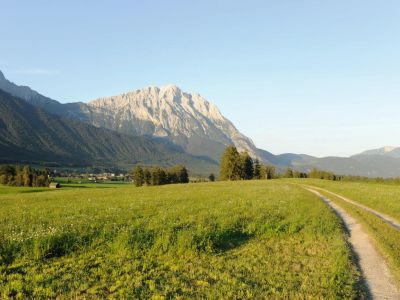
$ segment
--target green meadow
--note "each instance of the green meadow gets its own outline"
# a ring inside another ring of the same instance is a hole
[[[400,189],[399,185],[391,184],[369,182],[350,182],[323,180],[308,179],[299,181],[293,180],[296,182],[312,185],[323,188],[346,197],[394,218],[400,221]]]
[[[95,188],[68,187],[57,190],[36,190],[26,194],[22,188],[0,187],[0,298],[129,298],[177,299],[198,298],[289,298],[293,299],[316,298],[353,298],[362,295],[357,271],[347,244],[341,222],[317,197],[299,187],[276,180],[208,183],[135,188],[132,184]]]
[[[285,181],[303,185],[309,185],[319,187],[343,196],[396,219],[400,221],[400,189],[398,185],[390,184],[358,182],[339,182],[324,180],[305,179],[299,180],[294,179]],[[373,214],[357,206],[347,202],[329,193],[319,191],[323,194],[346,210],[351,215],[358,220],[373,239],[376,246],[381,252],[387,260],[389,266],[397,281],[397,285],[400,286],[400,231],[390,226],[382,220]]]

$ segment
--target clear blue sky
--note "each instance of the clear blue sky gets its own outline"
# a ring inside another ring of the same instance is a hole
[[[62,102],[73,101],[87,101],[97,97],[117,94],[150,85],[176,84],[186,91],[199,93],[219,106],[223,114],[233,121],[241,131],[252,138],[257,146],[276,153],[292,152],[316,155],[350,155],[366,149],[389,145],[400,145],[400,1],[345,0],[327,1],[316,0],[248,1],[221,0],[199,1],[41,1],[4,1],[0,5],[0,70],[15,83],[28,85],[46,95]]]

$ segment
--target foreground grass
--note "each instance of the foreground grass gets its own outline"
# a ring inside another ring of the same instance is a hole
[[[316,197],[298,187],[279,182],[255,181],[251,182],[217,183],[136,188],[129,186],[99,189],[67,189],[48,192],[0,195],[0,298],[44,298],[60,296],[64,298],[94,298],[101,297],[146,298],[351,298],[358,296],[356,287],[358,276],[351,261],[351,255],[345,242],[341,224],[334,214]]]

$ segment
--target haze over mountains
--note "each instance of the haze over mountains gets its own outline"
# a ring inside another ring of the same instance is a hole
[[[110,165],[130,167],[134,164],[163,164],[184,163],[196,173],[215,172],[222,151],[228,145],[234,145],[241,151],[247,151],[253,157],[282,168],[293,167],[302,171],[307,171],[314,167],[342,174],[389,177],[400,176],[400,148],[385,148],[367,151],[350,157],[331,157],[319,158],[291,153],[276,155],[256,147],[251,139],[239,132],[232,122],[225,118],[217,107],[196,93],[192,94],[183,91],[175,85],[160,87],[149,87],[110,97],[100,98],[84,103],[72,103],[64,104],[40,94],[26,86],[19,86],[7,80],[0,71],[0,90],[6,91],[0,94],[2,103],[0,115],[2,121],[0,145],[1,161],[14,161],[29,160],[41,161],[45,158],[61,163],[94,165],[108,161]]]
[[[386,146],[384,147],[365,151],[357,155],[357,156],[364,155],[380,155],[388,157],[400,158],[400,147]]]

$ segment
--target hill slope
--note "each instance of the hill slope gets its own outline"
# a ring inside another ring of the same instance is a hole
[[[207,172],[216,169],[216,164],[209,160],[188,155],[181,149],[173,145],[147,137],[135,137],[117,133],[103,128],[98,128],[76,120],[65,119],[48,113],[0,90],[0,162],[22,162],[37,163],[41,162],[74,165],[86,165],[109,166],[130,167],[134,164],[149,164],[170,165],[178,163],[184,163],[190,168]]]

